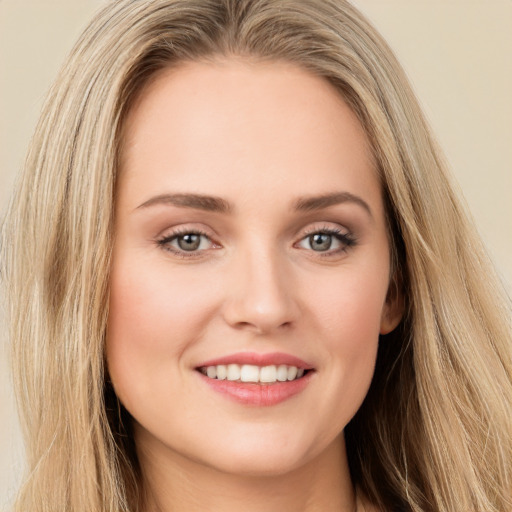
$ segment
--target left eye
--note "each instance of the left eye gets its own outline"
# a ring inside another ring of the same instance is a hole
[[[341,250],[352,244],[352,242],[348,235],[340,234],[342,233],[322,232],[317,232],[309,235],[301,240],[298,245],[302,248],[312,250],[316,252],[323,252]]]

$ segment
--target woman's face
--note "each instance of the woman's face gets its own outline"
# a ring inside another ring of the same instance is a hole
[[[301,466],[343,442],[342,431],[362,403],[372,379],[379,335],[394,329],[400,317],[397,306],[387,301],[390,269],[389,249],[382,195],[365,134],[354,114],[326,81],[285,63],[254,63],[226,60],[213,63],[190,63],[161,73],[144,89],[126,121],[116,212],[116,236],[113,258],[107,352],[108,368],[118,397],[133,417],[138,449],[231,472],[251,474],[278,474]]]

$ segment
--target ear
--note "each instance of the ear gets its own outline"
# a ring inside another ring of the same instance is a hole
[[[384,335],[389,333],[395,329],[403,318],[405,307],[403,289],[399,281],[395,275],[390,282],[385,304],[382,312],[380,328],[380,334]]]

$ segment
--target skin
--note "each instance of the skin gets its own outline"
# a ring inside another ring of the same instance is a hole
[[[360,406],[372,380],[379,336],[392,330],[400,320],[400,306],[387,298],[390,278],[389,246],[381,188],[371,159],[367,138],[355,115],[327,82],[291,64],[241,61],[233,58],[204,63],[188,63],[160,73],[144,88],[126,121],[116,212],[116,236],[113,256],[107,354],[108,368],[118,397],[134,418],[135,440],[148,496],[146,510],[175,511],[355,511],[356,499],[348,471],[343,430]],[[196,369],[205,361],[244,351],[261,353],[282,352],[302,358],[315,368],[304,391],[276,405],[262,407],[239,404],[210,389]],[[164,194],[199,194],[221,198],[230,211],[212,211],[153,199]],[[297,200],[341,192],[343,201],[308,211],[296,209]],[[311,243],[311,234],[333,229],[350,237],[351,243],[327,236],[328,250]],[[175,237],[179,234],[202,231],[199,249],[187,252],[179,248],[184,239]]]

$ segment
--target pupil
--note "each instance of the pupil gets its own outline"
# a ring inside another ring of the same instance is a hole
[[[178,244],[181,249],[187,251],[192,251],[198,249],[200,242],[200,235],[194,234],[187,234],[178,238]]]
[[[325,251],[329,249],[331,245],[332,239],[332,235],[326,234],[318,233],[310,236],[310,243],[312,248],[317,251]]]

